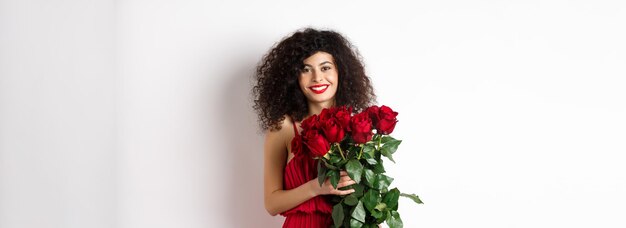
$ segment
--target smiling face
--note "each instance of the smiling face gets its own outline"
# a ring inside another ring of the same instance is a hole
[[[310,104],[318,105],[322,107],[330,107],[334,103],[335,95],[337,91],[338,83],[338,73],[333,56],[325,52],[316,52],[316,53],[307,58],[303,62],[305,67],[300,71],[299,84],[301,89]]]

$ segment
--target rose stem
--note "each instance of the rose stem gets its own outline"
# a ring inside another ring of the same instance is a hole
[[[363,152],[363,149],[364,147],[362,143],[360,146],[361,147],[360,152],[358,156],[357,160],[360,160],[361,157]]]
[[[335,143],[335,144],[339,150],[340,154],[345,161],[345,157],[339,143]]]

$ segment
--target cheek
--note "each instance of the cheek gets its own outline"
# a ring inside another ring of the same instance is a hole
[[[334,80],[331,82],[334,86],[332,87],[334,87],[333,96],[336,95],[336,94],[339,89],[339,79],[336,74],[331,80]]]
[[[303,89],[305,85],[305,81],[303,76],[298,76],[298,84],[301,90],[302,89]]]
[[[335,71],[335,73],[330,80],[332,80],[332,83],[336,85],[338,85],[339,79],[339,77],[337,73]]]

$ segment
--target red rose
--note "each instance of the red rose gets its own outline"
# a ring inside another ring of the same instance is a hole
[[[370,106],[372,107],[368,107],[365,111],[369,115],[372,120],[372,122],[374,126],[378,123],[379,117],[378,118],[379,112],[379,107],[377,106]]]
[[[371,120],[367,112],[363,112],[353,116],[351,119],[352,139],[353,137],[354,142],[358,144],[362,144],[371,140],[373,134],[372,131],[372,125]]]
[[[319,115],[319,119],[318,119],[322,124],[321,123],[320,127],[322,126],[324,122],[328,121],[328,120],[333,118],[334,113],[334,109],[332,108],[330,108],[330,109],[324,108]]]
[[[343,128],[338,122],[339,121],[333,118],[321,123],[323,124],[322,129],[324,133],[324,134],[330,143],[334,143],[339,142],[344,138],[345,134],[345,132]]]
[[[393,111],[392,109],[384,105],[380,107],[378,114],[378,121],[376,124],[377,133],[382,134],[391,134],[393,131],[397,122],[398,122],[397,117],[398,113]]]
[[[351,111],[347,109],[344,106],[336,111],[335,115],[334,115],[339,124],[343,127],[344,131],[348,132],[351,131],[350,124],[351,115]]]
[[[315,131],[318,129],[317,124],[317,123],[319,119],[317,115],[314,115],[302,121],[301,126],[301,127],[303,130],[303,132],[310,131]]]
[[[304,140],[304,144],[308,147],[310,152],[312,156],[316,157],[320,157],[325,155],[329,150],[330,149],[330,145],[327,139],[317,131],[307,131],[305,135],[303,136]]]
[[[293,156],[297,156],[301,153],[302,153],[304,148],[302,146],[302,137],[299,135],[297,135],[292,139],[291,144],[291,152],[295,155]]]

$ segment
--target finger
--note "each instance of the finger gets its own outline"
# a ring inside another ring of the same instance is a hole
[[[346,176],[349,174],[345,171],[340,171],[340,176]]]
[[[348,186],[355,184],[356,184],[356,182],[352,180],[349,181],[341,182],[337,185],[337,188],[340,188]]]
[[[335,190],[333,193],[333,194],[338,195],[345,195],[353,193],[356,190],[352,189],[347,189],[349,190]]]
[[[342,176],[341,175],[340,180],[351,180],[353,179],[349,176],[347,175],[346,176]]]
[[[353,181],[352,179],[348,177],[349,178],[341,178],[339,181],[340,184],[342,182]]]

